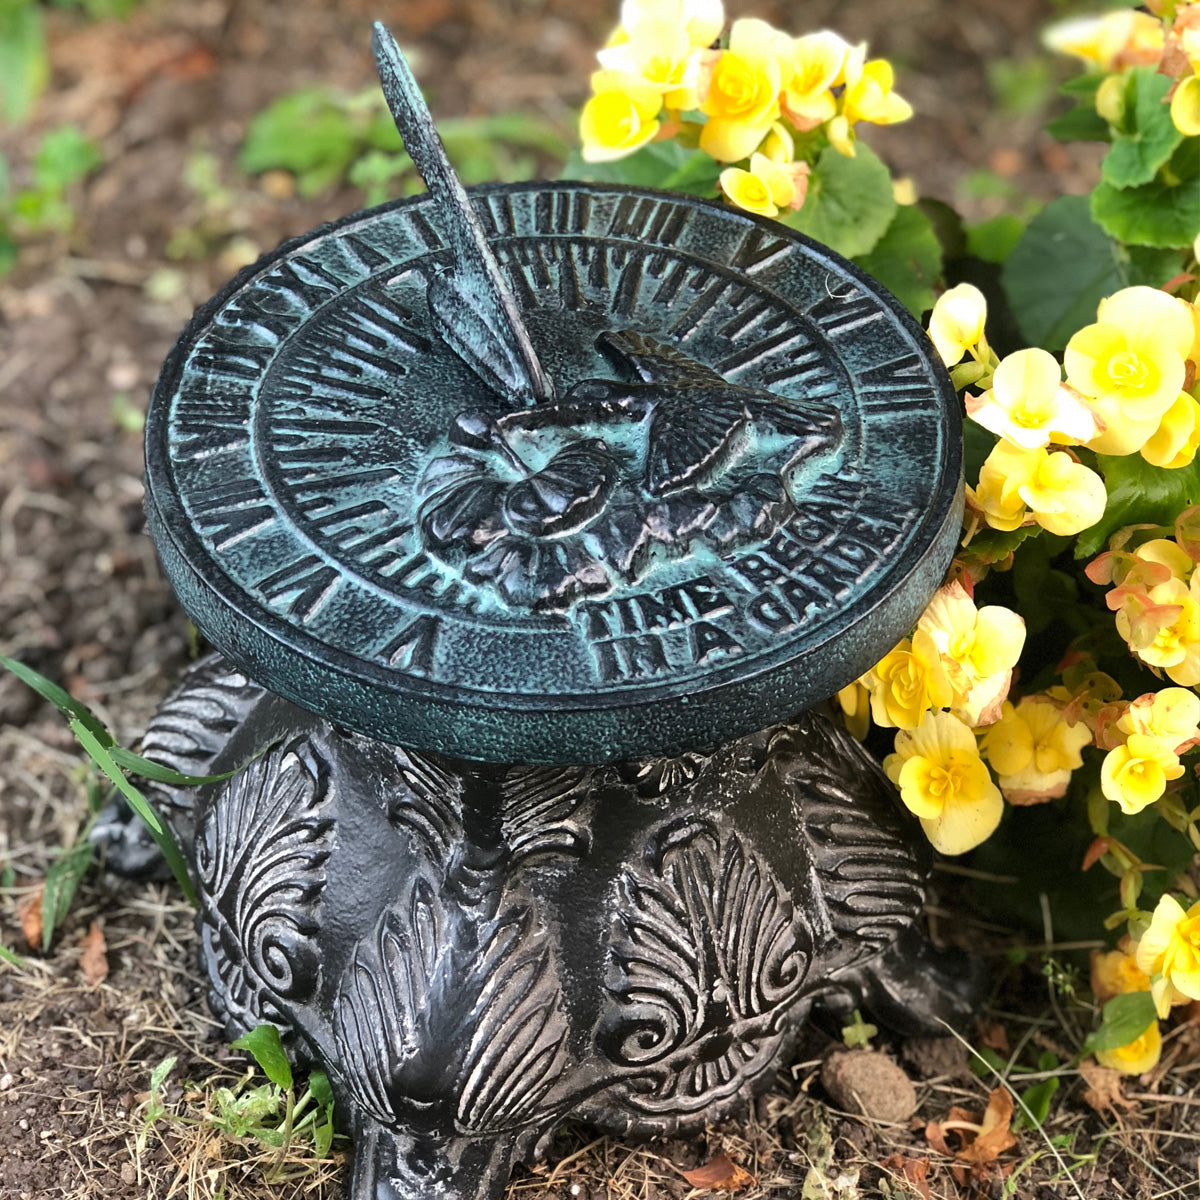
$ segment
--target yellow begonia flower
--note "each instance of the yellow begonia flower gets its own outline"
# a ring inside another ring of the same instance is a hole
[[[1193,74],[1180,81],[1175,88],[1170,105],[1170,114],[1175,127],[1187,137],[1200,136],[1200,75]]]
[[[866,737],[870,724],[870,692],[860,679],[848,685],[837,693],[837,700],[843,714],[848,731],[857,739],[861,741]]]
[[[783,165],[793,163],[795,156],[794,138],[786,126],[781,122],[774,122],[771,127],[769,132],[761,147],[761,153],[773,162]]]
[[[621,30],[627,31],[646,21],[664,22],[684,29],[693,48],[703,48],[710,46],[720,34],[725,22],[725,16],[721,0],[624,0],[620,12]]]
[[[791,42],[763,21],[749,18],[735,21],[732,27],[729,48],[715,61],[700,108],[709,117],[700,134],[700,148],[720,162],[734,162],[747,157],[757,148],[780,115],[778,99],[781,86],[782,72],[780,59],[783,42]]]
[[[902,802],[920,819],[921,825],[934,848],[947,855],[962,854],[985,841],[997,827],[1003,814],[1003,799],[979,755],[973,732],[951,713],[929,713],[916,729],[897,733],[894,753],[886,758],[883,766],[889,778],[899,787]]]
[[[884,59],[865,61],[865,46],[861,45],[848,50],[842,72],[845,86],[840,99],[838,114],[826,123],[826,134],[835,150],[847,157],[856,156],[854,126],[858,121],[886,125],[905,120],[912,116],[912,106],[892,91],[894,75],[891,65]]]
[[[1184,302],[1193,323],[1193,343],[1186,357],[1195,368],[1200,369],[1200,302]],[[1192,255],[1200,263],[1200,233],[1195,238],[1192,247]]]
[[[966,412],[976,423],[1016,445],[1029,449],[1051,444],[1080,444],[1089,441],[1097,432],[1095,416],[1077,391],[1062,383],[1059,365],[1052,355],[1041,349],[1034,348],[1017,351],[1005,357],[995,369],[992,388],[981,396],[966,398]]]
[[[596,94],[585,104],[580,121],[582,156],[587,163],[613,161],[631,154],[654,138],[660,126],[656,118],[662,107],[662,96],[659,91],[629,76],[617,72],[601,71],[593,75],[592,84]]]
[[[810,130],[834,117],[837,110],[837,102],[831,90],[841,77],[849,46],[839,35],[828,31],[821,31],[795,39],[791,75],[784,89],[781,104],[783,112],[799,131]]]
[[[1157,538],[1145,542],[1134,551],[1134,558],[1164,566],[1175,577],[1186,582],[1192,573],[1195,564],[1185,551],[1174,541],[1164,538]]]
[[[990,453],[980,472],[980,485],[974,493],[989,525],[999,529],[1014,529],[1023,524],[1026,506],[1038,524],[1053,534],[1072,535],[1095,524],[1103,514],[1107,498],[1103,480],[1093,471],[1072,459],[1065,451],[1049,452],[1044,448],[1025,449],[1002,439]]]
[[[1151,990],[1159,1016],[1165,1019],[1172,1004],[1185,1003],[1188,999],[1200,1001],[1200,902],[1195,903],[1185,912],[1180,904],[1170,895],[1164,895],[1157,905],[1149,927],[1138,943],[1136,957],[1138,967],[1151,978]]]
[[[1138,965],[1133,950],[1117,949],[1107,952],[1092,951],[1090,980],[1093,993],[1097,1002],[1101,1004],[1118,995],[1150,990],[1150,979]]]
[[[1072,18],[1049,26],[1042,36],[1047,47],[1057,52],[1070,54],[1107,71],[1138,65],[1156,65],[1161,57],[1165,39],[1162,22],[1147,14],[1126,9],[1101,15]]]
[[[1118,804],[1124,813],[1131,815],[1138,813],[1162,797],[1168,781],[1181,777],[1185,772],[1177,756],[1157,738],[1141,734],[1132,734],[1125,743],[1108,752],[1101,766],[1101,788],[1105,797]]]
[[[928,333],[947,368],[956,365],[971,348],[982,342],[987,311],[986,300],[981,291],[973,285],[964,283],[947,290],[936,301],[931,313]]]
[[[1094,103],[1097,114],[1111,125],[1119,125],[1124,115],[1127,78],[1120,73],[1105,77],[1096,91]]]
[[[1116,723],[1119,730],[1127,735],[1143,734],[1157,739],[1178,755],[1200,742],[1200,696],[1187,688],[1169,687],[1154,693],[1147,693],[1134,700]]]
[[[718,180],[719,187],[733,204],[745,210],[769,217],[775,217],[782,207],[797,209],[802,205],[807,189],[808,165],[803,163],[782,165],[772,161],[759,152],[751,155],[749,171],[731,167],[722,171]]]
[[[1122,1046],[1107,1050],[1096,1050],[1095,1057],[1101,1065],[1128,1075],[1141,1075],[1154,1068],[1161,1058],[1162,1040],[1158,1020],[1154,1020],[1137,1039]]]
[[[684,28],[662,20],[648,20],[632,26],[624,43],[601,50],[597,56],[603,67],[631,77],[660,93],[666,106],[676,110],[694,109],[699,103],[697,91],[700,72],[700,52],[693,47]]]
[[[845,89],[841,103],[841,113],[851,125],[859,121],[883,125],[894,124],[908,119],[914,114],[911,105],[894,92],[894,70],[887,60],[877,59],[861,63],[855,52],[851,51],[845,59]]]
[[[1178,397],[1185,379],[1185,360],[1194,339],[1193,322],[1184,302],[1155,289],[1138,285],[1118,292],[1100,303],[1097,322],[1078,330],[1068,342],[1064,358],[1068,382],[1090,400],[1104,428],[1087,445],[1100,453],[1115,455],[1137,452],[1158,430],[1163,417]]]
[[[988,724],[998,717],[1011,680],[1011,672],[1023,649],[1025,637],[1025,623],[1019,615],[1001,606],[987,606],[978,610],[960,582],[955,581],[937,591],[918,622],[918,631],[929,635],[941,656],[954,696],[950,705],[957,716],[969,725]]]
[[[1017,707],[1005,702],[1000,720],[985,732],[982,744],[983,753],[998,775],[999,786],[1006,800],[1015,805],[1027,805],[1048,801],[1065,795],[1072,771],[1082,766],[1081,749],[1092,742],[1092,733],[1082,720],[1070,725],[1064,717],[1061,706],[1045,696],[1036,695],[1023,698]]]
[[[945,672],[937,647],[927,632],[919,629],[911,641],[905,640],[878,663],[862,680],[871,693],[871,713],[875,724],[908,730],[917,727],[929,709],[947,707],[953,700],[953,691]]]
[[[1196,596],[1200,573],[1196,573],[1190,586],[1175,578],[1151,587],[1146,594],[1146,602],[1155,610],[1144,631],[1135,628],[1128,606],[1124,605],[1116,614],[1116,628],[1140,659],[1150,665],[1164,670],[1173,682],[1184,687],[1192,687],[1200,683],[1200,599]]]
[[[1181,392],[1174,403],[1163,416],[1158,429],[1141,448],[1141,455],[1152,465],[1165,468],[1175,469],[1189,465],[1194,459],[1200,443],[1200,404],[1188,392]]]

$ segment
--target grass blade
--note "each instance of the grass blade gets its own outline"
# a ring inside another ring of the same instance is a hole
[[[142,793],[128,780],[112,757],[109,748],[99,743],[88,729],[73,718],[69,724],[83,748],[93,759],[102,772],[115,784],[134,812],[145,823],[189,902],[195,907],[197,900],[187,867],[172,832],[163,825]]]
[[[87,707],[72,697],[62,688],[23,663],[0,654],[0,664],[14,674],[67,717],[78,722],[104,747],[113,746],[114,739],[106,728]]]
[[[120,767],[142,777],[165,784],[177,786],[197,786],[227,780],[237,773],[241,767],[222,773],[210,775],[188,775],[146,758],[118,745],[108,746],[109,753],[113,761]]]

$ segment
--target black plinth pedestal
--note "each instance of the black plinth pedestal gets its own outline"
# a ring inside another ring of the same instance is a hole
[[[491,767],[410,751],[341,729],[257,687],[219,658],[199,663],[162,707],[145,737],[146,752],[181,769],[221,770],[258,755],[235,779],[196,794],[155,785],[154,797],[193,853],[201,905],[198,918],[212,1006],[232,1038],[265,1021],[279,1026],[294,1057],[326,1067],[355,1146],[353,1200],[487,1197],[501,1193],[513,1163],[531,1157],[568,1115],[621,1135],[688,1133],[725,1116],[770,1082],[814,1004],[841,1017],[860,1007],[901,1032],[938,1034],[969,1016],[973,975],[963,956],[933,950],[919,926],[929,855],[878,767],[838,725],[816,712],[729,743],[712,753],[609,766]],[[136,865],[135,830],[110,850],[115,862]]]

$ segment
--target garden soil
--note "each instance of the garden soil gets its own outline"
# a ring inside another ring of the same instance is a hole
[[[372,84],[368,22],[383,18],[412,51],[436,117],[524,110],[557,122],[568,136],[598,45],[616,19],[614,0],[150,0],[123,21],[86,22],[75,9],[48,8],[52,85],[26,128],[0,130],[0,148],[19,175],[41,131],[72,121],[102,146],[106,165],[70,195],[78,215],[74,232],[25,245],[17,271],[0,284],[0,650],[61,681],[130,745],[195,649],[187,621],[165,585],[144,527],[138,421],[162,358],[193,309],[242,264],[290,236],[362,204],[362,194],[346,187],[306,200],[283,175],[248,178],[234,164],[248,120],[279,94],[314,83],[359,90]],[[172,888],[91,875],[45,955],[27,945],[32,904],[47,867],[75,838],[88,809],[80,754],[59,717],[7,675],[0,682],[0,940],[23,955],[23,966],[0,965],[0,1199],[5,1200],[260,1200],[338,1196],[345,1146],[321,1162],[226,1135],[214,1119],[220,1086],[234,1086],[247,1064],[222,1044],[204,1005],[189,911]],[[1113,1080],[1060,1065],[1051,1119],[995,1155],[964,1153],[972,1131],[943,1126],[956,1105],[978,1124],[996,1082],[971,1075],[959,1044],[874,1040],[913,1080],[918,1107],[914,1118],[894,1125],[871,1117],[872,1097],[839,1111],[819,1080],[833,1037],[813,1029],[795,1061],[748,1113],[692,1140],[626,1145],[568,1124],[543,1163],[517,1171],[511,1195],[679,1200],[715,1189],[747,1197],[1077,1197],[1090,1199],[1200,1197],[1200,1024],[1184,1024],[1153,1074],[1113,1088]],[[1038,55],[1037,28],[1065,6],[1050,1],[816,0],[752,10],[795,32],[829,26],[891,58],[919,117],[871,139],[896,172],[979,218],[1092,185],[1097,156],[1053,143],[1041,130],[1057,67]],[[930,906],[933,931],[993,955],[997,993],[970,1040],[1016,1061],[1050,1050],[1060,1064],[1071,1062],[1069,997],[1005,953],[1022,935],[990,926],[944,897]],[[164,1118],[146,1122],[150,1072],[172,1056]]]

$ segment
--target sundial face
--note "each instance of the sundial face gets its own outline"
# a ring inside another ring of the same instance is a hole
[[[942,577],[958,530],[961,439],[953,392],[923,333],[888,295],[842,260],[777,225],[686,197],[579,185],[534,185],[474,190],[473,202],[555,395],[522,404],[489,385],[437,331],[428,290],[453,260],[438,208],[424,197],[347,219],[286,245],[243,274],[196,315],[165,365],[147,422],[148,513],[164,564],[191,616],[218,647],[269,688],[371,736],[470,758],[498,761],[596,761],[680,752],[761,727],[828,696],[861,673],[902,637]]]

